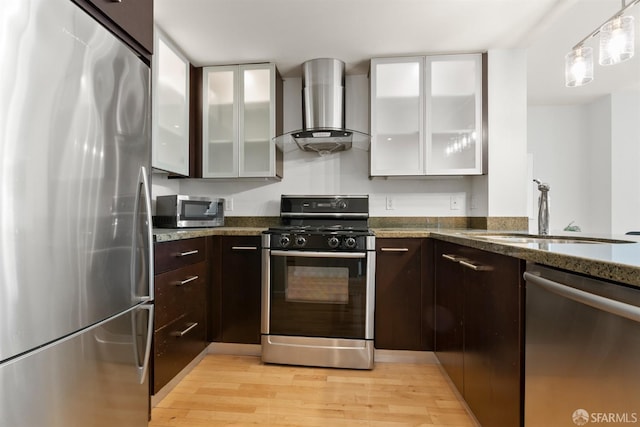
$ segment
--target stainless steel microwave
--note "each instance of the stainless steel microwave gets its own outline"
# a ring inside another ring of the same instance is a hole
[[[184,195],[169,195],[156,197],[156,214],[153,219],[154,226],[158,227],[169,228],[208,227],[218,227],[224,225],[224,200],[205,197],[201,197]]]

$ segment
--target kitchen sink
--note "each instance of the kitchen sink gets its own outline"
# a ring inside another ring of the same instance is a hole
[[[558,244],[611,244],[634,243],[633,241],[599,238],[572,236],[557,236],[545,235],[525,234],[515,233],[513,234],[474,234],[473,237],[497,242],[519,244],[537,243]]]

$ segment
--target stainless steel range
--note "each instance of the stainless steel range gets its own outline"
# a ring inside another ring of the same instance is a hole
[[[375,237],[368,227],[368,196],[283,196],[281,198],[281,226],[264,231],[262,239],[262,361],[272,363],[362,369],[373,369],[375,246]]]

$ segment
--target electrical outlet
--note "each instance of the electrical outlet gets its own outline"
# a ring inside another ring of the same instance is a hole
[[[451,196],[450,199],[450,210],[460,210],[461,208],[462,201],[460,196]]]
[[[389,197],[387,197],[386,200],[386,210],[394,210],[395,208],[395,201],[393,198]]]
[[[234,206],[233,199],[234,198],[226,198],[225,197],[224,202],[225,208],[224,206],[225,211],[233,211]]]

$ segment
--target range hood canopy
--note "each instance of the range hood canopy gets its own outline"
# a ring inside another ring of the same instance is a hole
[[[285,139],[292,138],[299,148],[305,151],[311,151],[323,155],[350,149],[354,143],[365,143],[368,149],[369,135],[345,128],[345,83],[344,62],[330,58],[319,58],[307,61],[303,64],[302,93],[303,117],[303,129],[291,132],[276,138],[276,142],[281,142]]]

